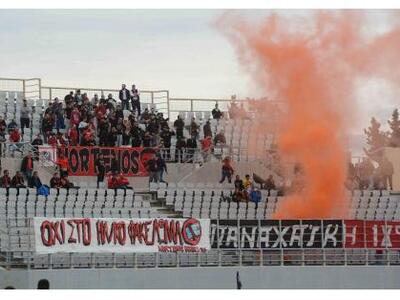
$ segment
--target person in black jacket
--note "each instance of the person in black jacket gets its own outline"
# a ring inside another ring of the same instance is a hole
[[[22,176],[21,172],[17,171],[15,175],[12,179],[11,182],[11,186],[15,188],[26,188],[23,176]]]
[[[53,188],[60,188],[61,186],[61,181],[58,173],[57,172],[53,174],[53,176],[50,181],[50,187]]]
[[[163,178],[164,172],[167,174],[168,173],[167,169],[167,165],[165,160],[164,160],[160,154],[161,153],[157,153],[157,160],[156,160],[158,165],[159,171],[159,182],[166,183]]]
[[[154,155],[147,161],[147,168],[149,175],[149,183],[153,182],[158,183],[159,181],[159,177],[160,167],[157,160]]]
[[[111,167],[110,171],[113,173],[118,174],[120,171],[119,162],[115,154],[113,152],[111,155]]]
[[[127,88],[126,90],[126,85],[124,84],[122,84],[122,87],[120,91],[119,92],[119,99],[120,99],[122,104],[122,108],[123,110],[125,109],[129,110],[129,101],[131,97],[130,92]]]
[[[28,180],[28,187],[31,188],[37,188],[37,189],[41,187],[42,185],[42,183],[38,175],[38,173],[36,170]]]
[[[195,151],[197,148],[197,143],[196,139],[194,135],[192,135],[191,138],[187,139],[186,143],[187,153],[187,161],[188,163],[192,163],[193,161]]]
[[[175,147],[175,162],[181,162],[183,161],[184,151],[186,147],[186,143],[183,137],[177,137],[177,141]]]
[[[33,156],[34,160],[38,161],[39,159],[39,146],[44,144],[40,134],[38,134],[31,143],[34,149],[34,153]]]
[[[137,90],[135,85],[132,85],[131,95],[131,99],[132,111],[137,111],[137,116],[140,116],[141,114],[141,107],[140,98],[138,90]]]
[[[137,122],[134,122],[132,128],[131,126],[130,134],[132,138],[131,139],[132,147],[140,147],[142,143],[142,141],[144,134],[143,130],[139,127]]]
[[[222,119],[223,113],[219,110],[218,105],[219,104],[215,104],[215,108],[212,110],[212,114],[213,118],[219,120],[221,117]]]
[[[171,138],[175,133],[172,131],[167,127],[163,127],[163,129],[161,133],[160,134],[160,138],[162,139],[163,143],[163,158],[168,161],[171,160],[171,155],[170,151],[171,143]]]
[[[95,161],[95,171],[97,175],[97,186],[99,189],[99,184],[100,182],[104,182],[105,172],[105,162],[102,154],[100,153]]]
[[[210,122],[211,121],[207,120],[205,125],[203,126],[203,130],[204,138],[208,137],[208,136],[212,137],[212,132]]]
[[[174,123],[174,127],[175,129],[177,138],[179,137],[183,137],[183,131],[185,123],[184,122],[180,116],[178,114],[177,121],[176,119]]]

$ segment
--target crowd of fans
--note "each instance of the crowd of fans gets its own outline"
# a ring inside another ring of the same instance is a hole
[[[106,98],[103,94],[99,97],[96,93],[90,100],[86,93],[82,93],[80,90],[72,91],[61,100],[56,97],[45,110],[41,120],[40,133],[31,141],[34,147],[45,144],[53,146],[96,146],[113,147],[117,146],[150,147],[160,148],[162,157],[168,161],[183,162],[192,162],[197,148],[201,150],[203,158],[207,159],[214,149],[215,145],[226,145],[226,139],[223,131],[216,133],[214,137],[209,120],[203,125],[203,136],[200,136],[200,126],[197,120],[193,117],[189,125],[185,125],[185,121],[179,115],[170,128],[170,119],[164,117],[163,113],[157,111],[154,107],[141,110],[140,93],[134,84],[129,91],[124,83],[118,94],[118,102],[110,93]],[[6,135],[8,132],[12,154],[16,151],[22,152],[19,143],[24,140],[25,129],[30,127],[31,122],[30,118],[32,112],[24,99],[20,112],[20,129],[14,119],[8,124],[0,117],[0,141],[6,141]],[[246,115],[243,106],[239,108],[234,101],[229,110],[230,115],[238,117]],[[213,118],[217,120],[225,117],[216,104],[212,112]],[[172,136],[176,136],[175,153],[173,158],[171,154]],[[186,128],[188,136],[183,133]]]
[[[44,112],[41,122],[40,134],[34,137],[31,143],[35,148],[46,143],[55,146],[99,146],[112,147],[119,146],[148,147],[159,148],[159,153],[146,163],[150,182],[165,182],[164,176],[167,172],[166,162],[193,162],[198,148],[205,162],[214,151],[215,145],[226,145],[226,139],[223,131],[213,134],[210,120],[205,120],[200,137],[200,126],[194,116],[188,124],[179,114],[175,121],[171,124],[168,119],[154,108],[142,110],[139,91],[134,84],[129,90],[123,83],[116,101],[110,93],[106,98],[103,94],[99,97],[96,93],[91,99],[79,90],[69,92],[62,100],[56,98],[50,102]],[[392,188],[393,165],[386,159],[380,162],[378,167],[374,166],[370,158],[365,158],[362,162],[355,164],[349,164],[348,177],[345,185],[350,189],[383,189]],[[23,99],[23,104],[20,108],[20,129],[14,119],[8,124],[0,115],[0,142],[5,142],[7,133],[11,144],[9,150],[22,152],[19,144],[23,139],[26,130],[31,124],[32,109],[27,105],[27,101]],[[28,186],[38,186],[40,181],[35,176],[34,183],[29,181],[33,176],[33,161],[38,159],[36,152],[33,156],[25,157],[22,163],[21,172],[28,181]],[[53,183],[49,186],[69,186],[68,173],[68,162],[65,157],[60,156],[58,163],[60,171],[59,178],[54,177]],[[228,109],[229,118],[238,119],[249,119],[249,114],[244,107],[244,103],[238,104],[233,96],[232,101]],[[225,157],[222,161],[222,171],[220,183],[226,181],[231,182],[234,172],[229,159]],[[105,174],[103,157],[99,157],[95,163],[95,168],[99,183],[104,181]],[[279,162],[276,157],[277,152],[272,149],[268,159],[270,169],[279,175]],[[251,193],[247,188],[241,189],[235,184],[236,194],[238,199],[248,200]],[[272,177],[265,180],[258,180],[253,176],[255,182],[260,183],[262,188],[275,188],[275,183]],[[219,120],[226,117],[226,113],[221,111],[217,103],[211,113],[213,119]],[[109,187],[117,186],[118,170],[112,168],[108,182]],[[295,176],[290,185],[291,189],[301,189],[302,184],[301,180],[302,176]],[[12,186],[6,175],[2,181],[2,186],[7,187]],[[173,135],[176,139],[174,155],[171,150]],[[20,175],[15,174],[16,184],[21,185]],[[124,187],[126,182],[120,177],[118,186]],[[185,136],[185,128],[189,134]]]
[[[394,172],[394,168],[392,163],[385,157],[380,160],[377,167],[375,167],[371,159],[366,157],[361,160],[363,161],[354,164],[350,162],[348,168],[348,176],[346,184],[347,188],[351,189],[388,189],[393,190],[393,185],[392,179]]]

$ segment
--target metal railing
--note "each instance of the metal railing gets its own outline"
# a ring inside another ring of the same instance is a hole
[[[390,248],[386,247],[377,249],[369,248],[332,248],[328,247],[316,248],[288,248],[284,247],[270,248],[255,247],[251,248],[213,248],[205,252],[187,253],[160,252],[156,253],[67,253],[39,254],[34,252],[34,234],[32,219],[20,219],[24,225],[0,228],[0,266],[6,268],[43,269],[97,268],[166,268],[195,267],[228,267],[235,266],[239,267],[262,266],[360,266],[364,265],[371,266],[400,266],[400,248]]]
[[[18,92],[22,93],[24,98],[35,100],[35,104],[42,106],[46,102],[50,101],[57,97],[61,99],[71,91],[81,90],[82,93],[87,93],[90,99],[94,94],[105,95],[111,92],[116,99],[119,89],[98,88],[76,87],[54,86],[43,86],[40,78],[31,78],[27,79],[15,78],[0,78],[0,91],[9,92]],[[229,103],[231,103],[233,99],[225,99],[207,98],[203,99],[191,98],[170,98],[170,94],[169,90],[140,90],[140,100],[142,104],[156,105],[158,111],[166,114],[169,119],[176,116],[179,112],[185,111],[196,112],[211,112],[217,102],[223,111],[227,111]],[[234,100],[238,102],[245,102],[245,100]]]
[[[373,250],[367,249],[354,250],[350,249],[284,249],[272,250],[258,249],[254,250],[238,249],[214,249],[203,253],[129,253],[125,254],[115,253],[68,253],[46,254],[36,254],[31,251],[0,252],[0,266],[9,269],[21,268],[26,269],[59,269],[82,268],[171,268],[194,267],[220,267],[291,266],[400,266],[400,249],[391,249],[380,254]]]

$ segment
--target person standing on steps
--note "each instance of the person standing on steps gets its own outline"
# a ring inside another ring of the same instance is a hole
[[[104,155],[100,153],[98,156],[98,157],[95,162],[95,169],[97,176],[97,188],[99,188],[99,184],[100,182],[104,182],[105,172],[105,164],[103,156]]]
[[[222,173],[222,177],[219,183],[223,183],[227,177],[229,183],[231,183],[232,179],[232,175],[234,174],[234,170],[231,165],[231,162],[229,157],[225,157],[225,158],[222,162],[222,167],[221,169]]]

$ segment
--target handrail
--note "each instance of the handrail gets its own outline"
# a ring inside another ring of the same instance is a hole
[[[98,88],[93,88],[75,87],[67,87],[41,86],[42,89],[45,89],[70,90],[74,91],[80,89],[78,90],[91,91],[106,91],[119,92],[119,89]],[[146,93],[153,93],[166,92],[169,90],[139,90],[140,94],[141,92]]]

